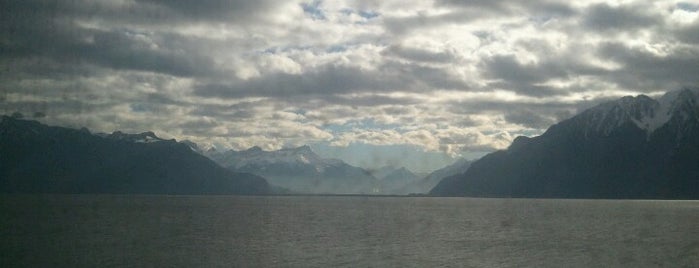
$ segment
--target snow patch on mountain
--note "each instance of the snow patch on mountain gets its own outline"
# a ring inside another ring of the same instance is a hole
[[[263,151],[259,146],[254,146],[249,149],[241,151],[229,151],[222,154],[215,152],[208,153],[210,157],[231,168],[238,169],[251,166],[264,166],[274,164],[297,165],[312,165],[316,171],[322,173],[327,167],[337,165],[343,162],[339,160],[333,159],[326,159],[322,158],[312,151],[309,146],[303,146],[296,148],[288,148],[275,151]]]
[[[132,134],[124,133],[120,131],[114,131],[112,134],[98,133],[95,135],[105,138],[116,140],[128,141],[136,143],[153,143],[157,142],[168,141],[158,137],[151,131],[144,132],[137,134]]]
[[[590,109],[584,112],[580,115],[582,122],[585,126],[586,134],[592,132],[607,135],[624,124],[630,122],[642,130],[646,131],[648,136],[669,122],[674,116],[678,114],[685,120],[690,116],[686,110],[687,106],[696,108],[697,99],[699,99],[699,89],[681,89],[683,90],[672,91],[667,93],[657,100],[644,95],[640,95],[636,97],[627,96],[615,101],[604,103]]]

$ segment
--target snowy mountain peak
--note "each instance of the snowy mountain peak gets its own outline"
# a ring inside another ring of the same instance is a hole
[[[655,110],[658,102],[644,95],[635,97],[627,96],[615,101],[604,103],[590,109],[582,113],[579,117],[584,119],[584,123],[588,131],[590,131],[607,135],[615,129],[630,121],[637,124],[645,118],[653,118]],[[643,129],[645,127],[638,126]]]
[[[608,135],[613,131],[624,124],[631,123],[642,130],[646,131],[648,137],[655,131],[666,124],[674,117],[680,116],[682,120],[687,120],[696,116],[697,104],[699,101],[699,90],[695,89],[683,89],[681,90],[668,92],[660,98],[656,100],[644,95],[640,95],[635,97],[627,96],[618,100],[604,103],[590,109],[580,114],[578,118],[585,126],[586,133],[594,132]]]
[[[124,133],[120,131],[115,131],[111,134],[97,134],[100,136],[111,139],[118,140],[128,141],[138,143],[151,143],[155,142],[166,141],[166,140],[158,137],[151,131],[144,132],[137,134],[132,134]]]
[[[313,152],[309,146],[303,146],[295,148],[288,148],[275,151],[265,151],[258,147],[257,145],[246,150],[240,151],[231,150],[220,155],[218,153],[214,152],[209,153],[209,156],[220,162],[224,162],[233,167],[239,169],[248,166],[257,166],[275,164],[298,165],[314,165],[319,166],[319,170],[326,162],[330,162],[332,161],[327,161]]]
[[[668,95],[667,100],[665,98],[661,98],[661,104],[663,101],[671,101],[670,108],[670,113],[674,114],[681,113],[687,113],[691,114],[698,109],[699,97],[699,89],[691,89],[687,88],[679,91],[680,92],[673,92],[674,98]],[[671,93],[665,94],[667,95]]]
[[[183,140],[179,142],[189,147],[192,151],[202,154],[203,151],[202,150],[197,144],[189,140]]]
[[[214,161],[231,170],[259,175],[264,177],[274,184],[294,191],[306,193],[374,193],[379,190],[378,181],[364,170],[350,165],[340,160],[323,158],[318,155],[308,146],[295,147],[272,151],[266,151],[259,149],[259,147],[241,151],[230,150],[224,153],[211,152],[206,154]]]

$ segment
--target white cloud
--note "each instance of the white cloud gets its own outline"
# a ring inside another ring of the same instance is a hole
[[[28,1],[0,6],[0,24],[12,26],[0,28],[4,40],[0,45],[0,112],[45,113],[44,122],[61,125],[85,126],[98,131],[154,131],[169,136],[205,144],[242,149],[258,145],[268,150],[320,141],[343,147],[353,142],[380,145],[405,144],[452,155],[505,148],[514,136],[539,134],[549,125],[595,103],[624,95],[643,93],[654,94],[680,85],[699,85],[698,5],[674,1],[406,1],[261,1],[221,0],[197,1],[97,1],[88,9],[83,1],[58,2],[59,7]],[[48,28],[46,17],[56,18]]]

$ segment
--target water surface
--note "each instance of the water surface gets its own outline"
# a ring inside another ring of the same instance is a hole
[[[113,267],[136,266],[215,267],[545,267],[695,267],[699,262],[699,201],[642,201],[499,199],[402,197],[330,197],[326,196],[286,197],[188,196],[65,195],[0,195],[0,267]]]

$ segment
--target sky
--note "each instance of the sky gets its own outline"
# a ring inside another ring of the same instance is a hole
[[[415,171],[428,171],[450,163],[457,157],[475,158],[492,151],[506,148],[515,137],[541,135],[548,127],[598,103],[628,95],[647,94],[653,96],[684,86],[699,86],[699,1],[549,1],[539,0],[501,1],[485,0],[383,1],[179,0],[37,0],[0,1],[0,114],[19,113],[48,124],[71,127],[86,127],[95,132],[140,132],[152,130],[161,137],[192,140],[203,147],[243,150],[256,145],[271,150],[308,144],[322,156],[339,158],[369,168],[384,165],[407,166]]]

